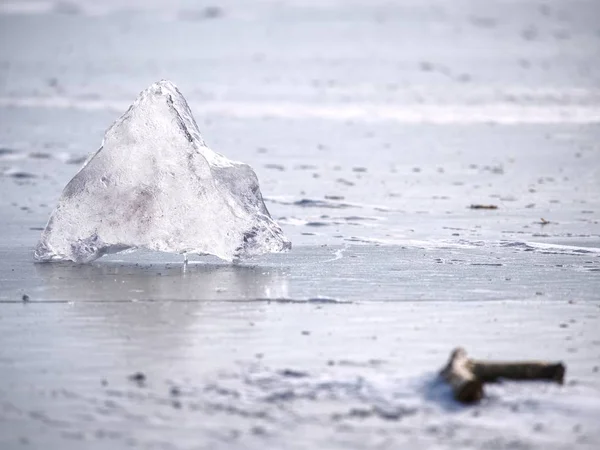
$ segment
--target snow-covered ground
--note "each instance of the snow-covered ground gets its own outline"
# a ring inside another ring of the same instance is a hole
[[[600,124],[600,6],[593,0],[516,1],[506,0],[384,0],[72,1],[0,1],[0,393],[0,449],[8,448],[412,448],[597,448],[600,444]],[[263,257],[235,267],[199,257],[184,271],[178,257],[144,252],[103,258],[92,265],[33,264],[31,252],[61,191],[89,153],[99,148],[104,131],[146,86],[163,77],[175,82],[189,101],[203,136],[213,149],[256,168],[268,209],[294,243],[292,253]],[[460,407],[434,376],[457,344],[477,358],[563,360],[568,368],[565,385],[507,383],[486,387],[487,397],[476,407]],[[140,385],[127,377],[140,370],[148,379]],[[471,204],[496,205],[497,210],[469,209]]]

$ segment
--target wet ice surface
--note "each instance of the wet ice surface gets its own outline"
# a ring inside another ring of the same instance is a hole
[[[69,263],[31,264],[29,251],[25,249],[0,249],[0,257],[11,262],[4,276],[0,301],[21,303],[22,295],[27,294],[30,302],[71,302],[194,301],[199,300],[332,303],[383,301],[463,301],[541,299],[548,301],[596,301],[600,287],[600,250],[594,248],[532,245],[524,243],[505,243],[471,246],[440,243],[435,247],[429,241],[425,247],[414,244],[391,246],[354,245],[327,247],[301,246],[290,255],[265,256],[249,262],[232,266],[215,260],[192,260],[185,268],[177,256],[141,252],[129,255],[113,255],[85,266]]]
[[[0,401],[4,426],[1,441],[7,449],[21,444],[54,448],[121,448],[126,446],[172,448],[304,448],[322,444],[328,448],[395,448],[399,445],[424,448],[593,448],[598,441],[597,417],[600,412],[598,376],[597,304],[521,300],[517,302],[417,302],[345,304],[245,303],[155,302],[132,303],[78,302],[71,304],[4,305],[4,344],[0,351],[3,373]],[[480,357],[561,358],[569,365],[566,385],[504,383],[486,388],[488,397],[476,407],[462,407],[452,402],[448,389],[435,380],[435,370],[446,360],[448,343],[459,341]]]
[[[128,110],[107,130],[100,149],[89,159],[65,188],[34,252],[35,259],[42,262],[67,260],[82,263],[90,262],[104,255],[143,248],[164,252],[205,255],[209,254],[230,261],[271,252],[285,251],[291,248],[281,229],[271,218],[264,204],[255,173],[249,165],[229,160],[212,150],[205,144],[183,95],[171,81],[162,80],[153,84],[141,93]]]
[[[191,2],[138,2],[127,11],[114,2],[5,2],[0,5],[0,320],[0,447],[82,448],[150,447],[157,448],[434,448],[596,448],[600,440],[597,425],[599,407],[600,178],[597,4],[592,1],[562,2],[352,2],[289,2],[222,2],[215,11]],[[255,168],[268,209],[297,247],[289,254],[264,256],[234,267],[210,258],[193,259],[185,272],[178,257],[164,254],[113,255],[84,267],[71,264],[32,265],[31,252],[61,191],[112,122],[141,88],[162,77],[173,79],[181,87],[210,146]],[[563,360],[568,367],[565,386],[507,383],[487,388],[488,398],[476,408],[460,408],[433,378],[456,344],[478,358]],[[128,378],[139,371],[146,376],[142,384]],[[471,209],[470,205],[495,205],[497,209]]]

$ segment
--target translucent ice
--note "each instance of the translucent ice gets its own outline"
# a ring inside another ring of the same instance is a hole
[[[65,188],[34,252],[37,261],[68,260],[86,263],[107,254],[138,248],[186,254],[211,254],[228,261],[264,253],[285,251],[292,246],[270,216],[264,204],[255,173],[248,165],[230,160],[208,148],[202,138],[184,97],[171,82],[162,80],[143,91],[126,113],[107,130],[102,146],[85,164]]]

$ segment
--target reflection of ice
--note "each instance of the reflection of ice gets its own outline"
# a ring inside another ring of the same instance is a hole
[[[224,300],[244,300],[288,298],[288,281],[281,269],[239,265],[205,264],[190,263],[184,270],[181,264],[165,264],[143,265],[109,261],[101,263],[83,266],[70,263],[42,264],[35,264],[36,273],[44,280],[44,298],[48,300],[91,301],[180,300],[207,300],[211,299]]]

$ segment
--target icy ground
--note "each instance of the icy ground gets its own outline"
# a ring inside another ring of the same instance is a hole
[[[130,1],[0,1],[0,448],[317,448],[401,448],[594,449],[600,445],[600,276],[600,36],[598,2],[591,0],[515,1],[506,0],[350,1]],[[294,244],[294,251],[231,267],[209,258],[196,259],[184,272],[180,258],[162,254],[116,255],[84,267],[69,264],[33,265],[32,250],[61,191],[112,123],[142,88],[161,78],[171,78],[184,91],[208,145],[255,168],[268,209]],[[457,406],[433,377],[457,344],[477,358],[563,360],[568,368],[565,386],[507,383],[487,388],[488,397],[474,409]],[[139,371],[145,375],[143,383],[128,378]],[[469,205],[494,205],[498,209],[471,209]]]

